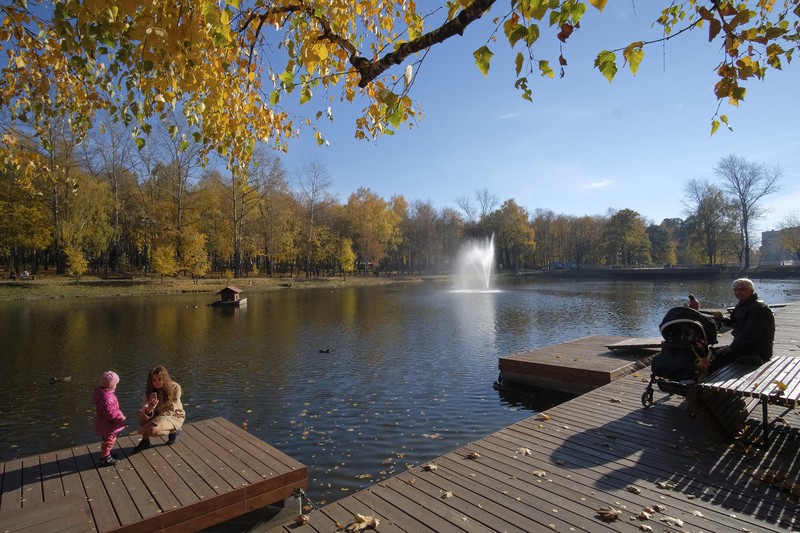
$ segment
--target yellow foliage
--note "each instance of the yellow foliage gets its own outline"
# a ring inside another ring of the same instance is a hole
[[[183,112],[190,124],[202,133],[203,157],[214,150],[234,161],[249,161],[255,143],[268,139],[273,147],[284,151],[300,125],[278,105],[291,93],[301,104],[319,98],[333,99],[329,92],[338,88],[340,100],[365,99],[361,115],[355,120],[356,138],[373,138],[415,121],[415,104],[408,96],[411,85],[401,70],[422,58],[417,54],[460,33],[494,6],[497,0],[458,0],[441,7],[427,3],[423,10],[410,0],[327,0],[252,2],[201,0],[77,0],[73,1],[9,0],[0,13],[0,44],[9,56],[0,76],[0,108],[44,131],[51,117],[69,116],[74,133],[80,137],[100,109],[137,124],[141,145],[152,121],[164,119],[174,112]],[[715,96],[737,106],[746,93],[739,83],[764,76],[767,70],[789,62],[800,35],[796,2],[756,1],[757,8],[725,2],[712,11],[696,0],[676,4],[668,2],[655,24],[662,25],[665,37],[654,42],[639,42],[598,54],[595,66],[610,81],[617,75],[617,52],[621,52],[634,75],[648,46],[708,24],[709,40],[724,47],[728,59],[719,64]],[[516,85],[524,99],[532,100],[530,74],[554,79],[550,60],[537,58],[532,48],[542,41],[538,21],[548,20],[558,33],[561,76],[565,73],[569,37],[580,28],[586,9],[603,10],[607,0],[570,0],[566,2],[513,2],[497,20],[487,43],[502,35],[510,46],[529,49],[512,63],[517,75]],[[475,52],[476,67],[487,75],[492,54],[487,45]],[[286,74],[272,67],[289,64]]]

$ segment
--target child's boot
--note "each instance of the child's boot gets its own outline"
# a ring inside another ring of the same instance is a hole
[[[114,455],[109,454],[108,456],[102,457],[101,457],[99,465],[101,467],[111,466],[116,465],[120,461],[113,456]]]
[[[149,438],[147,437],[143,437],[139,443],[136,446],[133,451],[133,453],[138,453],[144,450],[151,448],[151,444]]]

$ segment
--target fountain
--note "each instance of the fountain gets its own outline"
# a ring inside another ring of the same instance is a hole
[[[454,284],[454,290],[462,292],[482,292],[491,291],[491,278],[494,260],[494,236],[481,240],[476,240],[466,243],[459,252],[456,264]]]

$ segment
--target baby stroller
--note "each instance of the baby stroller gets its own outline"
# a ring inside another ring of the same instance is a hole
[[[644,407],[649,409],[653,404],[654,385],[671,396],[675,394],[685,396],[690,387],[705,375],[709,362],[710,347],[717,343],[717,325],[713,319],[689,307],[674,307],[668,311],[662,320],[659,327],[663,340],[661,344],[661,352],[654,357],[651,366],[651,379],[641,399]]]

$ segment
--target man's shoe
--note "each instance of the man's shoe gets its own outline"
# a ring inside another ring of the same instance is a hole
[[[109,455],[105,457],[101,457],[99,465],[101,467],[112,466],[120,462],[120,461],[113,456]]]
[[[143,438],[136,446],[133,451],[133,453],[138,453],[147,449],[151,448],[152,446],[148,438]]]
[[[179,440],[182,433],[182,429],[178,429],[174,432],[169,434],[168,436],[167,443],[168,445],[172,445]]]

